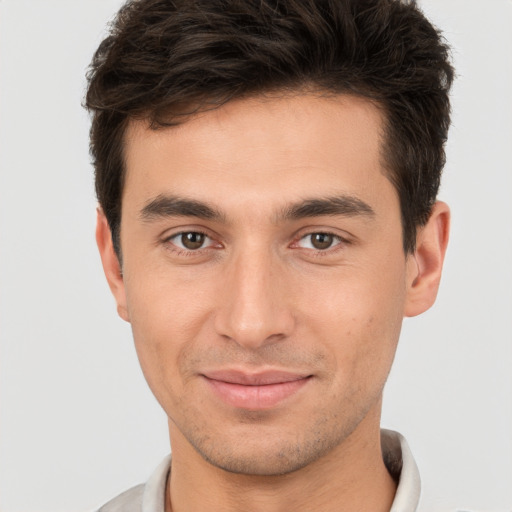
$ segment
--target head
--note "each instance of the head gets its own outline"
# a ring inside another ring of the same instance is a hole
[[[292,472],[329,455],[354,438],[363,439],[378,428],[382,390],[393,359],[403,316],[420,314],[434,301],[447,238],[447,208],[435,203],[444,156],[443,147],[449,123],[448,89],[453,75],[441,37],[413,3],[388,0],[279,1],[150,0],[129,2],[120,12],[92,61],[86,105],[93,113],[91,140],[100,208],[97,236],[105,270],[121,316],[131,323],[139,358],[149,385],[169,416],[175,459],[187,445],[215,466],[235,472],[266,475]]]

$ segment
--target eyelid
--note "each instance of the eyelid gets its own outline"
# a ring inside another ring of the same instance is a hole
[[[337,238],[346,243],[350,243],[354,240],[354,236],[347,231],[331,227],[319,225],[304,226],[297,230],[293,236],[293,240],[297,241],[305,237],[316,234],[323,234],[330,235]]]
[[[185,232],[180,232],[168,237],[167,241],[177,240],[172,242],[173,244],[178,246],[182,250],[189,250],[195,252],[204,248],[208,247],[209,245],[205,245],[209,239],[211,243],[211,238],[207,234],[196,231],[183,231]],[[191,233],[204,236],[203,244],[200,248],[196,249],[190,249],[186,247],[181,247],[181,245],[178,245],[177,241],[185,235],[188,234],[193,234]]]
[[[344,242],[344,240],[341,236],[334,233],[329,232],[325,231],[317,231],[308,233],[298,238],[296,243],[299,244],[303,240],[307,239],[309,237],[320,234],[330,236],[337,242],[325,249],[318,249],[314,247],[308,248],[307,249],[320,251],[321,252],[325,252],[335,247]]]
[[[209,230],[199,226],[181,226],[166,231],[160,238],[160,243],[169,246],[168,249],[174,252],[188,255],[199,254],[212,248],[217,249],[224,248],[224,244],[219,241],[219,236]],[[350,234],[341,233],[331,228],[324,228],[317,226],[309,226],[296,233],[288,247],[294,249],[301,249],[310,253],[316,253],[320,256],[330,254],[346,246],[355,243]],[[208,242],[208,244],[197,249],[188,249],[177,244],[172,240],[188,233],[197,233],[203,235]],[[322,234],[331,236],[335,239],[335,243],[326,249],[322,249],[302,247],[299,245],[300,241],[316,234]]]
[[[289,248],[300,251],[305,256],[313,258],[328,258],[338,254],[339,252],[343,252],[347,247],[355,243],[354,237],[351,234],[334,229],[330,227],[314,226],[309,226],[299,230],[294,237],[292,242],[289,246]],[[309,236],[319,233],[329,235],[335,238],[337,243],[325,249],[310,248],[299,245],[300,241]]]
[[[181,227],[176,231],[168,232],[161,237],[161,243],[165,245],[167,249],[168,249],[179,254],[191,254],[189,255],[199,254],[206,250],[213,248],[221,248],[222,244],[216,240],[214,236],[205,229],[197,227]],[[205,238],[205,243],[209,239],[209,243],[197,249],[189,249],[176,243],[172,240],[188,233],[194,233],[203,235]]]

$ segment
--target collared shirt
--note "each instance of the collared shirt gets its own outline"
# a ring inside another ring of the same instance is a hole
[[[398,483],[396,494],[390,512],[416,512],[420,495],[420,481],[419,472],[405,438],[396,432],[382,429],[381,434],[382,449],[384,461],[388,470]],[[121,494],[100,508],[97,512],[165,512],[165,500],[166,484],[170,470],[171,455],[169,455],[159,465],[146,483],[134,487]]]

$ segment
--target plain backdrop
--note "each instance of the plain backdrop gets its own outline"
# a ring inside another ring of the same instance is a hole
[[[85,83],[84,72],[109,20],[120,5],[120,0],[0,0],[0,154],[0,509],[4,512],[54,512],[87,511],[146,478],[169,449],[165,416],[150,393],[138,367],[128,325],[118,320],[94,244],[95,201],[88,147],[88,116],[81,106]],[[505,512],[512,510],[512,95],[512,1],[506,0],[425,0],[420,4],[451,42],[458,75],[453,94],[453,124],[447,149],[448,159],[440,197],[451,204],[453,216],[452,235],[440,295],[434,308],[421,317],[406,320],[396,361],[385,392],[383,425],[401,431],[408,439],[422,474],[425,510],[436,512],[452,511]]]

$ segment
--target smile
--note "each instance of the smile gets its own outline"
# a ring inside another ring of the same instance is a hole
[[[294,395],[311,380],[311,375],[306,376],[278,371],[274,371],[255,374],[248,374],[236,371],[217,371],[202,375],[215,395],[228,405],[238,408],[254,410],[261,410],[275,407],[288,398]]]

